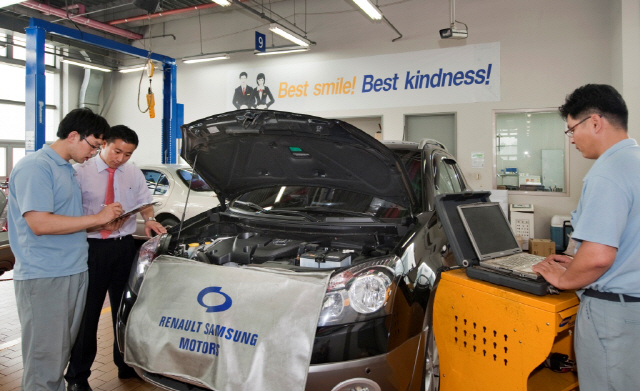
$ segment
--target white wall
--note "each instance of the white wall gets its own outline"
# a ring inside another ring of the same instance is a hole
[[[178,102],[185,104],[185,121],[188,122],[226,110],[226,76],[228,70],[243,67],[270,67],[293,62],[309,62],[442,48],[481,43],[501,42],[501,101],[466,104],[421,106],[380,109],[344,110],[312,113],[317,115],[335,118],[352,117],[382,117],[383,139],[402,139],[405,115],[450,112],[457,112],[457,157],[467,179],[474,189],[490,189],[492,185],[494,145],[494,110],[557,108],[572,90],[586,83],[608,83],[622,90],[628,102],[638,103],[638,89],[621,88],[631,78],[638,83],[637,68],[630,68],[638,62],[637,38],[640,0],[457,0],[456,18],[469,25],[469,39],[461,40],[439,40],[438,30],[449,25],[449,5],[447,1],[410,1],[382,7],[383,12],[404,36],[394,44],[390,41],[397,36],[386,24],[372,22],[354,9],[350,2],[335,0],[308,3],[307,30],[310,38],[318,43],[309,53],[281,56],[257,57],[250,53],[237,53],[224,63],[178,64]],[[133,159],[137,162],[160,163],[161,115],[161,74],[154,78],[153,87],[156,94],[157,119],[152,120],[137,111],[136,102],[139,74],[117,75],[114,84],[114,97],[106,114],[110,124],[123,123],[140,132],[142,142]],[[253,47],[253,30],[266,31],[265,22],[243,12],[227,12],[202,15],[204,54]],[[577,205],[583,178],[593,162],[585,160],[572,146],[570,156],[570,195],[563,197],[544,195],[519,195],[510,197],[510,203],[534,203],[536,210],[536,237],[549,237],[549,225],[552,214],[569,214]],[[153,40],[153,51],[177,58],[200,53],[198,17],[167,22],[164,32],[175,34],[178,40]],[[471,169],[471,152],[485,151],[486,160],[484,169]],[[293,2],[285,1],[274,6],[281,15],[291,15]],[[629,106],[631,113],[638,112],[638,107]],[[633,15],[624,14],[625,10],[634,11]],[[630,25],[631,33],[622,30]],[[143,80],[143,89],[149,85]]]

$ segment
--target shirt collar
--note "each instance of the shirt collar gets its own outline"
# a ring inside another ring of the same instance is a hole
[[[593,165],[590,171],[593,171],[593,169],[601,164],[614,154],[624,148],[638,145],[635,139],[627,138],[615,144],[605,151],[596,161]]]
[[[98,153],[97,155],[92,158],[94,161],[96,165],[97,170],[99,173],[105,170],[110,167],[102,160],[102,159]],[[115,169],[124,172],[124,164]]]
[[[50,157],[54,162],[61,166],[66,165],[70,165],[70,163],[66,160],[61,157],[57,152],[52,149],[49,145],[45,144],[42,149],[43,153]]]

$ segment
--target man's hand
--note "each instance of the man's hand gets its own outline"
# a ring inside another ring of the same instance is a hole
[[[123,213],[123,209],[120,203],[115,202],[106,206],[98,213],[96,215],[98,219],[98,225],[103,225],[116,218]]]
[[[542,261],[532,267],[533,271],[540,274],[544,277],[547,282],[556,287],[558,287],[559,277],[566,272],[566,267],[570,264],[571,260],[567,261],[563,258],[563,261],[556,261],[555,257],[564,257],[569,258],[569,257],[557,255],[550,255]]]
[[[145,234],[147,237],[151,237],[151,231],[155,232],[158,235],[167,233],[167,232],[166,228],[156,221],[146,221],[145,224]]]
[[[617,248],[593,242],[583,241],[574,258],[561,255],[553,255],[548,257],[543,261],[532,267],[533,271],[539,273],[551,284],[560,289],[578,289],[587,286],[595,281],[599,278],[611,267],[615,260],[617,252]]]
[[[117,220],[113,222],[100,227],[101,230],[116,231],[120,229],[125,223],[128,219],[127,218],[123,218]]]

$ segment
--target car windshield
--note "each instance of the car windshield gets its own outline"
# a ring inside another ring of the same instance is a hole
[[[190,171],[185,169],[178,169],[178,175],[185,185],[190,186],[192,191],[202,192],[207,191],[213,191],[209,186],[198,174],[194,174]],[[190,182],[193,175],[193,180],[190,185]]]
[[[311,215],[322,214],[326,215],[367,216],[374,218],[400,218],[409,214],[409,210],[397,204],[374,197],[354,192],[338,189],[321,187],[299,186],[277,186],[247,192],[234,200],[231,207],[257,213],[264,213],[279,214],[279,212],[296,211]]]

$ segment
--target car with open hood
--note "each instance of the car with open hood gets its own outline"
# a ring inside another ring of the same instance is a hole
[[[305,390],[439,390],[439,360],[431,325],[431,306],[440,271],[456,264],[434,206],[435,195],[470,190],[454,158],[441,143],[431,140],[412,142],[381,142],[343,121],[269,110],[241,110],[208,117],[182,126],[183,138],[182,156],[219,197],[219,206],[183,222],[181,232],[177,226],[145,243],[135,260],[118,315],[118,343],[121,351],[125,351],[125,330],[148,270],[157,259],[188,259],[214,267],[265,268],[302,274],[321,271],[328,274],[329,281],[321,303],[317,303],[320,313],[315,327]],[[157,373],[134,366],[143,379],[168,389],[207,389],[203,384],[175,370],[170,373]],[[255,295],[271,294],[260,289],[261,280],[254,280]],[[188,357],[163,357],[178,362]],[[273,301],[282,302],[283,297],[272,297]],[[186,287],[191,281],[180,281]]]

